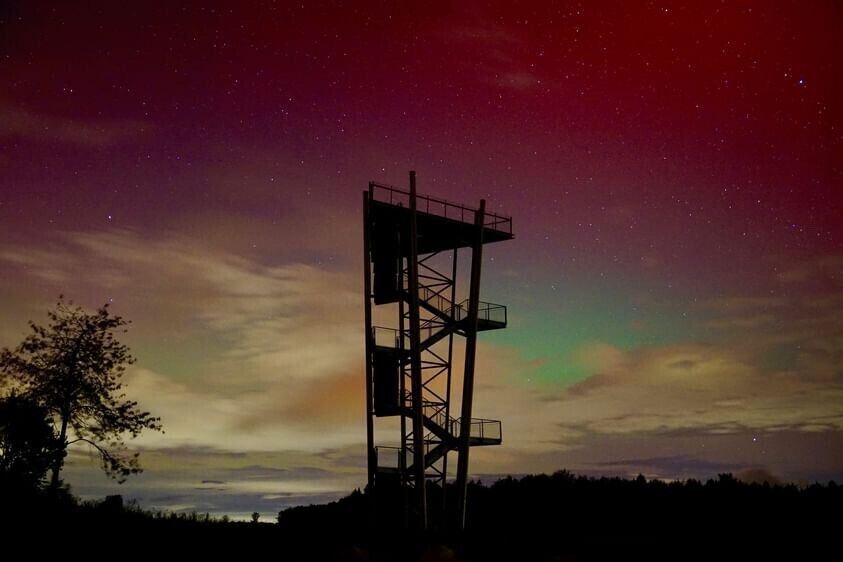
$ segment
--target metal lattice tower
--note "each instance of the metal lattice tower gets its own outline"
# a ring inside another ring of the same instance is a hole
[[[512,239],[512,218],[485,211],[485,200],[476,209],[415,193],[415,172],[410,172],[410,191],[371,182],[364,194],[364,264],[368,478],[370,488],[397,484],[409,494],[405,507],[419,528],[428,527],[428,486],[434,484],[442,489],[442,503],[448,472],[448,452],[458,452],[456,520],[460,527],[464,526],[469,447],[501,444],[501,421],[472,418],[472,409],[477,332],[505,328],[507,320],[505,306],[479,301],[483,244]],[[462,405],[456,418],[451,403],[453,368],[454,336],[465,337],[465,361],[462,374]],[[467,247],[472,254],[468,299],[456,302],[458,250]],[[399,437],[392,446],[375,445],[375,422],[399,419]],[[382,309],[394,318],[394,326],[373,326],[373,311]]]

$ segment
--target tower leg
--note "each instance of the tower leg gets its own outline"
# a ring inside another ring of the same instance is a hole
[[[415,172],[410,171],[410,227],[408,277],[411,360],[411,380],[413,423],[413,459],[417,515],[419,519],[418,527],[423,530],[427,528],[427,509],[424,452],[423,401],[420,337],[419,293],[418,272],[416,196]]]
[[[450,427],[451,413],[450,405],[451,399],[452,369],[454,335],[452,331],[448,337],[447,373],[446,384],[445,409],[445,416],[448,432],[452,432],[454,428]],[[442,464],[441,492],[442,524],[446,526],[449,524],[448,517],[447,488],[448,462],[448,451],[443,455]],[[454,304],[456,296],[456,285],[458,254],[458,248],[453,248],[452,261],[450,302]]]
[[[469,458],[472,408],[477,331],[481,266],[482,262],[483,233],[485,214],[485,200],[480,200],[480,206],[475,215],[475,238],[472,248],[471,273],[469,295],[469,305],[466,331],[466,342],[464,375],[459,442],[457,476],[456,484],[457,490],[457,525],[462,530],[465,525],[468,468]]]
[[[366,399],[367,456],[368,476],[368,485],[370,489],[374,486],[377,461],[374,443],[373,373],[372,358],[373,347],[372,336],[371,265],[370,226],[369,215],[370,191],[363,191],[364,226],[363,231],[364,241],[364,306],[365,328],[365,347],[366,363],[365,367]]]

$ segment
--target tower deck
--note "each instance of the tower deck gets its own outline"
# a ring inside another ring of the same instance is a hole
[[[476,236],[474,221],[476,209],[464,205],[417,193],[417,226],[418,230],[417,249],[418,254],[425,254],[472,246]],[[372,183],[372,198],[370,210],[372,225],[372,241],[391,239],[399,224],[407,224],[410,219],[409,192],[394,186]],[[513,239],[511,217],[486,211],[484,215],[484,225],[483,240],[485,244]],[[405,239],[399,245],[399,256],[406,257],[410,255],[410,242]],[[377,243],[373,255],[373,263],[378,261]],[[389,255],[390,260],[395,254],[391,251]]]

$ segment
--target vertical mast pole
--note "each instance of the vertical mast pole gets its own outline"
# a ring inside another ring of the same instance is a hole
[[[413,459],[416,500],[416,505],[419,519],[418,524],[419,528],[423,530],[427,528],[427,515],[424,446],[422,378],[420,338],[419,291],[418,274],[416,181],[415,172],[410,171],[410,228],[408,276],[408,284],[410,312],[411,377],[413,416]]]
[[[448,339],[447,374],[446,385],[445,408],[445,418],[446,430],[449,434],[453,432],[453,428],[451,425],[451,411],[450,406],[451,396],[452,374],[453,346],[454,332],[450,331]],[[456,283],[458,256],[458,250],[456,246],[453,251],[452,260],[452,266],[450,300],[452,307],[450,313],[452,322],[456,320],[453,318],[456,295]],[[447,449],[443,457],[442,469],[443,473],[442,480],[442,512],[444,517],[447,517],[447,486],[448,454],[449,449]]]
[[[370,490],[374,485],[377,460],[374,445],[373,394],[373,372],[372,357],[373,353],[371,272],[370,221],[370,208],[371,192],[373,187],[370,182],[368,191],[363,191],[363,211],[364,289],[365,344],[366,412],[367,446],[368,483]]]
[[[465,528],[468,465],[469,459],[475,360],[477,336],[477,326],[479,302],[480,279],[482,260],[483,234],[485,214],[485,200],[481,199],[479,208],[475,213],[475,235],[472,247],[468,317],[465,329],[466,339],[465,361],[460,428],[457,477],[457,492],[458,496],[457,511],[457,522],[460,529]]]

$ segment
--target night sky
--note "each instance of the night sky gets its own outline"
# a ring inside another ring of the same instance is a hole
[[[512,6],[468,2],[216,3],[0,2],[0,346],[14,346],[62,293],[86,307],[107,303],[134,323],[125,340],[139,359],[126,376],[129,394],[162,420],[166,432],[137,439],[146,472],[119,487],[102,475],[88,450],[74,450],[65,477],[86,498],[121,492],[151,507],[240,515],[335,498],[365,483],[361,193],[369,180],[406,186],[408,170],[417,170],[419,191],[512,215],[515,240],[486,248],[482,299],[509,305],[509,329],[481,335],[475,404],[476,415],[503,419],[504,445],[472,452],[472,473],[482,478],[569,468],[580,473],[704,479],[723,472],[794,482],[843,480],[843,187],[841,179],[843,11],[839,2],[566,2]]]

